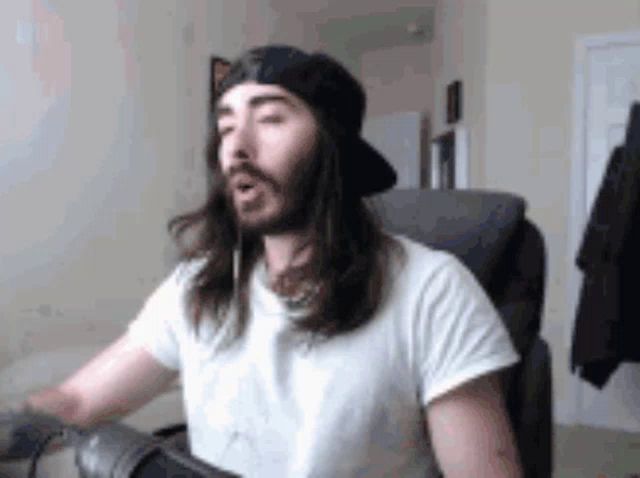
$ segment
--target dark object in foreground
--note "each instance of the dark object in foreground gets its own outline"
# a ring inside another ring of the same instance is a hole
[[[60,438],[64,445],[75,447],[75,462],[82,478],[145,478],[149,477],[214,478],[233,478],[239,476],[211,466],[192,456],[187,452],[164,443],[162,437],[146,434],[120,423],[112,423],[87,430],[83,430],[66,424],[51,416],[32,413],[0,413],[0,423],[1,441],[0,460],[32,459],[29,476],[35,476],[37,461],[54,438]]]

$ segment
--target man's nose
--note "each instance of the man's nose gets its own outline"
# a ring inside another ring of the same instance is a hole
[[[237,125],[224,141],[228,141],[227,148],[227,154],[229,155],[229,159],[237,161],[251,159],[255,156],[255,139],[253,133],[252,127],[248,122],[244,122]]]

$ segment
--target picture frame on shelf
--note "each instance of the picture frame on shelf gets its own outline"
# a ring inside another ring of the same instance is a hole
[[[218,86],[224,77],[228,73],[231,63],[226,59],[219,56],[212,56],[210,59],[209,91],[209,115],[212,116],[218,89]]]
[[[462,82],[459,80],[451,82],[447,87],[446,92],[446,120],[447,124],[452,124],[456,123],[462,119]]]

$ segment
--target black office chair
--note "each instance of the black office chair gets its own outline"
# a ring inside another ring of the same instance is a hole
[[[546,256],[543,238],[537,227],[525,218],[525,203],[522,198],[509,194],[483,191],[439,190],[393,190],[372,199],[386,230],[403,234],[432,247],[449,251],[461,259],[484,287],[503,318],[514,344],[522,359],[518,364],[506,370],[503,377],[508,410],[515,434],[526,478],[550,478],[552,474],[552,408],[551,363],[549,347],[539,334],[544,296],[546,265]],[[178,424],[157,430],[155,434],[165,437],[172,445],[187,451],[186,425]]]

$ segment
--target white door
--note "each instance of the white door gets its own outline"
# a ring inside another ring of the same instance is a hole
[[[574,179],[583,184],[578,184],[574,181],[573,200],[576,216],[573,220],[573,241],[570,260],[574,260],[577,246],[593,202],[597,194],[612,151],[616,146],[623,143],[631,104],[635,101],[640,101],[640,32],[581,39],[578,48],[577,75],[578,83],[577,112],[582,111],[582,118],[577,117],[578,127],[574,141],[578,142],[574,157]],[[577,421],[582,424],[638,432],[640,428],[640,364],[624,363],[611,377],[602,391],[581,380],[575,381]],[[576,272],[575,265],[571,271],[573,308],[574,313],[578,289],[582,276]]]

